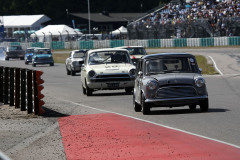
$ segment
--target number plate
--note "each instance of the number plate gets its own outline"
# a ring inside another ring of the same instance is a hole
[[[119,83],[107,83],[108,88],[119,88]]]

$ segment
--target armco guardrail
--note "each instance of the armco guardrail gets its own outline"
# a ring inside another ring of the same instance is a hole
[[[33,113],[36,115],[42,115],[44,112],[43,108],[42,110],[42,105],[44,105],[44,101],[41,99],[45,96],[41,94],[41,90],[44,88],[41,84],[45,82],[41,79],[41,75],[44,73],[41,71],[32,70],[26,69],[16,68],[6,67],[0,66],[0,102],[1,102],[6,105],[8,104],[11,106],[15,106],[15,108],[20,108],[21,111],[27,111],[28,114]]]
[[[50,42],[39,42],[21,43],[17,42],[20,45],[25,49],[29,47],[33,47],[50,48],[54,50],[59,49],[91,49],[106,48],[110,48],[124,46],[143,46],[147,48],[164,48],[185,47],[205,47],[226,46],[239,46],[240,44],[240,37],[239,37],[233,36],[235,37],[221,37],[199,38],[183,38],[161,39],[152,39],[138,40],[140,39],[130,40],[125,39],[123,40],[101,40],[81,41],[59,42],[58,41]],[[6,46],[15,44],[17,43],[15,42],[3,42],[5,43],[0,43],[0,46],[6,47]]]

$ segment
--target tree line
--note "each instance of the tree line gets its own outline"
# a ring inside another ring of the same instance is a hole
[[[88,1],[90,5],[90,9],[91,13],[98,13],[103,11],[107,11],[111,13],[125,13],[146,12],[158,6],[163,3],[166,3],[170,0],[66,0],[11,0],[0,0],[0,16],[13,15],[29,15],[44,14],[48,16],[53,19],[65,16],[67,13],[67,11],[71,13],[88,13]]]

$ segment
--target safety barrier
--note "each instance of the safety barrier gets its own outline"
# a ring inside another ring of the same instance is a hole
[[[41,79],[41,75],[44,73],[41,71],[37,71],[33,70],[16,68],[6,67],[0,66],[0,100],[4,105],[9,104],[9,106],[15,106],[15,108],[20,108],[21,111],[25,111],[29,114],[34,112],[35,115],[42,115],[45,111],[41,108],[44,103],[41,98],[45,97],[41,94],[41,90],[43,89],[42,83],[45,82]]]
[[[0,46],[5,46],[10,45],[19,44],[25,49],[28,47],[33,47],[50,48],[55,50],[62,49],[91,49],[106,48],[110,48],[122,46],[143,46],[147,48],[164,48],[185,47],[204,47],[225,46],[235,46],[240,45],[240,37],[214,37],[209,38],[184,38],[162,39],[158,39],[136,40],[101,40],[81,41],[59,42],[45,42],[23,43],[16,42],[6,43],[0,43]]]

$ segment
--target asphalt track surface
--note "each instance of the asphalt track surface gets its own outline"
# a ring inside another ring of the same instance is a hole
[[[81,84],[79,75],[73,77],[66,75],[65,66],[61,64],[57,64],[53,67],[43,66],[39,66],[33,69],[39,69],[44,71],[43,79],[45,80],[44,87],[46,115],[40,118],[19,119],[15,120],[5,119],[1,120],[0,125],[0,149],[13,159],[185,159],[190,160],[205,159],[209,159],[213,160],[218,159],[240,159],[240,115],[240,87],[239,83],[240,67],[240,57],[239,48],[208,48],[206,49],[149,49],[148,52],[185,52],[205,55],[213,63],[214,63],[221,74],[216,76],[205,76],[209,93],[210,105],[210,110],[206,113],[201,113],[198,108],[195,112],[190,112],[187,107],[173,108],[157,108],[153,110],[150,115],[145,116],[140,113],[134,112],[132,106],[132,96],[125,94],[123,90],[115,91],[102,91],[94,92],[93,96],[89,97],[82,95]],[[25,66],[23,61],[13,60],[8,62],[0,61],[1,65],[32,68],[31,66]]]

